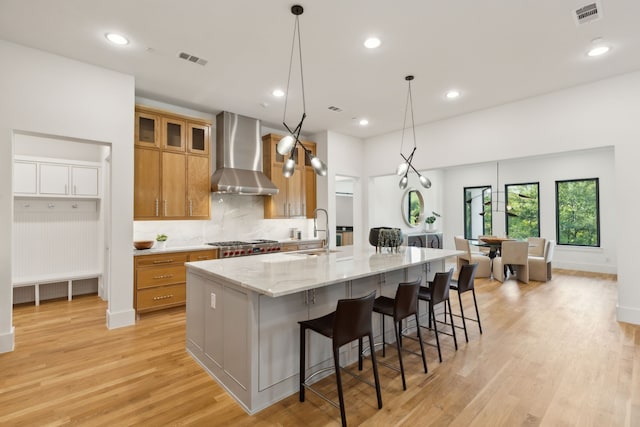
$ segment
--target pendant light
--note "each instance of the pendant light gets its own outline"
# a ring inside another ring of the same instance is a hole
[[[411,87],[411,82],[415,77],[411,75],[407,75],[405,79],[408,83],[408,91],[402,132],[400,154],[403,160],[404,161],[397,166],[396,174],[402,177],[399,183],[399,188],[403,190],[407,188],[408,182],[408,174],[411,169],[418,175],[420,183],[423,187],[427,189],[431,187],[431,181],[426,177],[419,173],[412,164],[412,161],[416,151],[416,144],[415,129],[413,107]],[[405,156],[402,152],[407,119],[407,114],[410,107],[411,111],[411,124],[413,136],[413,149],[409,155],[410,156]]]
[[[306,117],[306,104],[304,86],[302,55],[299,20],[299,16],[304,12],[303,6],[298,5],[291,6],[291,13],[295,16],[295,20],[287,85],[283,118],[283,124],[289,134],[283,137],[278,143],[276,147],[277,152],[283,156],[289,154],[289,157],[283,167],[283,175],[288,178],[292,176],[295,171],[295,167],[297,160],[297,146],[299,145],[303,150],[311,165],[316,173],[321,176],[326,176],[327,172],[327,167],[325,163],[316,156],[300,141],[299,137],[302,129],[302,125]],[[301,119],[295,128],[291,129],[286,122],[286,116],[291,75],[293,63],[296,40],[297,40],[300,68],[300,75],[302,94],[302,104],[303,110]]]

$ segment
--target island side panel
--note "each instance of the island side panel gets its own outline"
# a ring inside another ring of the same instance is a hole
[[[299,370],[298,365],[299,327],[297,322],[308,318],[308,306],[305,301],[307,295],[307,291],[276,298],[263,295],[258,295],[258,339],[259,343],[258,348],[259,353],[258,360],[259,371],[258,390],[263,391],[282,381],[297,375]]]
[[[251,413],[251,362],[252,352],[250,343],[251,335],[252,304],[247,291],[202,273],[187,269],[187,318],[186,339],[187,349],[195,360],[229,393],[233,396],[247,412]],[[215,294],[215,305],[212,295]]]

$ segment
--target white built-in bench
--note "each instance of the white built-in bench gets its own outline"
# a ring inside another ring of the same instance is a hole
[[[68,284],[68,301],[72,301],[73,289],[73,281],[77,280],[94,279],[94,278],[98,279],[98,287],[100,290],[100,282],[102,277],[102,273],[97,271],[81,271],[64,274],[52,274],[14,278],[12,283],[14,288],[30,286],[34,286],[35,292],[35,302],[36,306],[40,305],[40,285],[44,285],[53,283],[57,283],[66,281]]]

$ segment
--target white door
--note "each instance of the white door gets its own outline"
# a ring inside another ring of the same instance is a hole
[[[16,161],[14,164],[14,176],[13,181],[14,193],[21,194],[37,194],[37,164],[34,162],[28,162]]]
[[[63,195],[69,194],[68,183],[69,185],[69,168],[67,165],[49,164],[42,163],[40,166],[40,194]]]
[[[71,190],[73,195],[84,196],[98,196],[99,193],[98,188],[98,167],[92,167],[72,166],[72,188]]]

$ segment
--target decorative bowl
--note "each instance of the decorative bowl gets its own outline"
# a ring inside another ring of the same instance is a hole
[[[154,242],[153,240],[149,241],[134,241],[133,246],[134,244],[134,248],[140,250],[149,249],[153,246]]]
[[[369,243],[376,248],[381,247],[394,247],[396,248],[401,245],[402,241],[402,233],[399,228],[385,227],[375,227],[370,229],[369,238]]]

